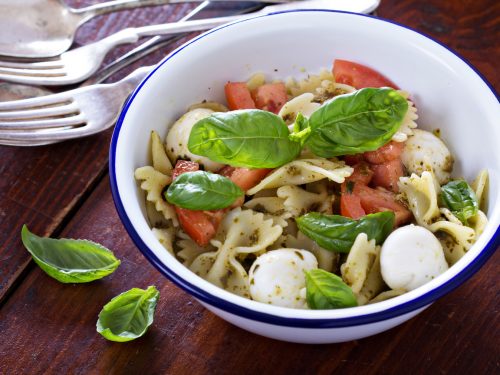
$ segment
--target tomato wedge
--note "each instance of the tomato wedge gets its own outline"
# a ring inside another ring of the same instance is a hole
[[[354,187],[354,192],[360,199],[361,205],[367,214],[385,211],[389,210],[394,212],[396,221],[395,222],[396,226],[399,226],[410,221],[412,218],[412,213],[402,204],[397,201],[395,195],[391,192],[379,189],[375,189],[359,184]]]
[[[399,192],[398,182],[400,177],[402,177],[404,172],[403,165],[400,159],[396,159],[380,164],[375,164],[371,165],[371,169],[373,172],[373,177],[372,181],[373,185],[379,187],[383,187],[393,192]]]
[[[175,206],[175,210],[181,227],[198,245],[203,247],[208,245],[210,240],[215,236],[219,222],[214,221],[213,218],[207,215],[205,211],[190,210]]]
[[[367,185],[371,182],[373,175],[373,171],[371,170],[369,165],[365,162],[360,162],[351,167],[354,169],[352,175],[348,177],[347,176],[346,180],[358,183],[365,185]]]
[[[365,211],[361,205],[360,197],[353,193],[354,183],[348,181],[341,185],[340,210],[341,215],[355,219],[359,219],[361,217],[366,215]]]
[[[199,164],[195,162],[182,160],[178,160],[173,170],[172,175],[172,179],[174,179],[180,175],[181,174],[188,172],[198,171],[199,169]]]
[[[333,73],[335,82],[349,85],[359,89],[367,87],[390,87],[395,89],[399,89],[394,83],[384,76],[376,71],[366,66],[351,61],[335,59],[333,67]]]
[[[226,97],[228,105],[231,110],[246,109],[253,109],[257,108],[249,90],[245,82],[227,82],[224,88]]]
[[[363,156],[365,160],[372,164],[380,164],[388,162],[393,160],[400,159],[405,146],[405,142],[400,142],[390,141],[390,142],[374,151],[364,152]]]
[[[363,154],[354,154],[352,155],[346,155],[342,157],[345,163],[350,166],[353,166],[361,162],[365,161]]]
[[[219,224],[223,216],[223,212],[217,213],[222,210],[208,211],[191,210],[175,206],[174,207],[181,227],[199,246],[207,246],[209,242],[215,235]],[[198,163],[189,161],[179,160],[176,164],[172,175],[174,179],[183,173],[200,170]]]
[[[262,168],[260,169],[238,168],[229,166],[225,166],[218,172],[219,174],[229,178],[239,187],[244,191],[246,191],[252,188],[258,184],[265,177],[273,170],[271,169],[266,169]]]
[[[278,82],[280,83],[275,83],[265,84],[257,88],[252,92],[252,96],[255,102],[255,105],[260,109],[272,112],[277,114],[288,99],[286,89],[285,83]]]

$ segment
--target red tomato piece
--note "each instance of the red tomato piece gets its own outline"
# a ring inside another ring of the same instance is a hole
[[[375,213],[389,210],[395,212],[396,226],[399,226],[410,221],[412,218],[412,213],[402,204],[396,200],[395,194],[385,190],[375,189],[359,184],[354,187],[354,193],[359,196],[361,205],[366,213]]]
[[[181,174],[188,172],[198,171],[199,169],[199,164],[195,162],[183,160],[178,160],[173,170],[172,175],[172,179],[174,179],[180,175]]]
[[[245,82],[229,82],[224,86],[226,98],[228,105],[231,110],[246,109],[253,109],[257,108],[249,90]]]
[[[191,210],[175,206],[174,207],[181,227],[199,246],[206,246],[215,235],[219,224],[223,216],[222,211],[218,217],[216,211],[221,211],[223,210],[207,211]],[[178,160],[172,173],[173,179],[186,172],[191,172],[199,170],[199,166],[198,163],[189,161]]]
[[[350,176],[346,178],[346,180],[365,185],[367,185],[371,182],[373,175],[373,171],[371,170],[369,165],[365,162],[361,162],[353,166],[353,172]]]
[[[354,187],[355,182],[349,182],[349,181],[342,184],[341,188],[340,205],[340,215],[348,217],[355,219],[359,219],[361,217],[367,215],[361,204],[360,198],[352,191]]]
[[[346,164],[350,166],[353,166],[361,162],[365,161],[363,154],[356,154],[352,155],[347,155],[343,156],[343,159]]]
[[[211,239],[215,236],[217,230],[218,222],[214,222],[210,216],[204,211],[193,210],[185,209],[180,207],[174,206],[181,227],[198,245],[203,247],[207,245]]]
[[[337,59],[334,61],[333,72],[335,82],[349,85],[359,89],[367,87],[390,87],[395,89],[399,89],[393,82],[376,71],[366,66],[350,61]]]
[[[391,141],[385,145],[374,151],[365,152],[363,155],[365,160],[372,164],[380,164],[388,162],[394,160],[398,159],[399,160],[403,151],[405,146],[405,142],[397,142]]]
[[[282,107],[288,100],[285,83],[277,83],[265,84],[260,86],[252,92],[252,96],[256,104],[257,108],[275,113],[277,114]]]
[[[383,187],[391,191],[395,192],[399,192],[398,182],[400,177],[402,177],[404,172],[402,163],[399,159],[395,159],[381,164],[374,164],[370,167],[373,171],[373,175],[372,184],[377,187]]]
[[[224,176],[229,178],[238,186],[244,191],[246,191],[252,188],[258,184],[265,177],[273,170],[271,169],[266,169],[262,168],[258,169],[241,168],[237,168],[229,166],[225,166],[218,173]]]
[[[231,166],[227,165],[221,168],[221,169],[217,171],[217,173],[225,177],[230,178],[232,174],[236,168]]]

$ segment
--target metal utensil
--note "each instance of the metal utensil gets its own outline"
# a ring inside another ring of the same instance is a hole
[[[80,129],[79,134],[88,133],[90,128],[97,132],[105,129],[113,125],[125,100],[135,85],[145,73],[136,71],[112,87],[108,85],[97,85],[118,71],[148,54],[182,37],[164,36],[157,36],[139,46],[108,65],[90,79],[81,84],[81,87],[90,86],[87,90],[76,89],[60,94],[53,95],[45,90],[32,86],[23,86],[5,83],[0,84],[0,99],[7,97],[14,99],[21,97],[42,97],[37,99],[29,99],[0,103],[0,111],[5,119],[11,114],[25,110],[17,120],[29,121],[29,115],[36,116],[35,112],[29,110],[48,108],[54,104],[67,102],[73,99],[73,108],[77,108],[82,119],[88,114],[89,102],[94,99],[99,100],[106,112],[107,117],[89,116],[90,126],[85,129]],[[0,139],[0,144],[19,146],[33,146],[49,144],[59,142],[59,139],[49,139],[36,135],[35,140],[31,134],[27,140],[23,135],[20,139],[15,137],[15,133],[11,133],[9,139]],[[179,22],[209,14],[216,5],[208,1],[204,1],[185,16]],[[217,12],[232,13],[240,13],[263,7],[249,2],[241,2],[237,5],[226,9],[218,9]],[[60,116],[69,116],[76,113],[71,107],[58,108]],[[100,122],[99,126],[93,124],[97,118]],[[45,121],[50,121],[50,117],[42,117]],[[11,116],[10,121],[17,121],[15,117]],[[12,131],[13,127],[7,127],[7,132]],[[42,116],[48,112],[41,112]],[[57,119],[62,117],[51,117]],[[103,88],[105,86],[110,89]]]
[[[134,43],[141,37],[156,35],[164,35],[189,32],[209,29],[230,22],[244,18],[278,11],[298,9],[317,9],[346,10],[361,13],[367,13],[373,11],[378,5],[381,0],[360,0],[356,1],[344,0],[307,0],[303,1],[268,6],[256,12],[238,16],[233,16],[166,24],[124,29],[97,42],[66,52],[49,61],[34,62],[10,61],[0,61],[0,79],[20,83],[42,85],[67,85],[83,81],[94,73],[99,67],[107,53],[116,46],[127,43]]]
[[[68,6],[61,0],[0,0],[0,24],[4,30],[11,30],[0,34],[0,55],[28,58],[41,58],[59,55],[70,48],[77,30],[83,23],[96,16],[112,12],[140,7],[189,2],[202,2],[202,0],[117,0],[93,5],[85,8],[75,9]],[[281,3],[295,0],[265,0],[269,3]],[[218,1],[237,1],[235,0],[214,0]],[[259,3],[264,0],[254,0]]]
[[[120,81],[112,84],[102,84],[84,87],[57,94],[11,102],[0,103],[0,144],[25,146],[52,143],[74,138],[84,137],[105,130],[114,124],[125,101],[130,93],[153,67],[141,67]]]

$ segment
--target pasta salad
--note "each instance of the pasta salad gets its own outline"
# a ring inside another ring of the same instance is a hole
[[[325,70],[306,79],[267,82],[264,74],[256,74],[245,82],[227,82],[224,87],[227,104],[206,101],[192,105],[170,128],[164,140],[155,132],[151,132],[151,165],[137,168],[134,175],[146,195],[146,210],[154,234],[167,250],[197,275],[230,292],[260,302],[291,308],[329,309],[349,307],[378,302],[415,289],[443,273],[466,253],[486,226],[487,218],[483,211],[488,175],[483,170],[472,184],[452,177],[453,157],[438,133],[417,129],[417,109],[409,95],[375,70],[351,61],[335,60],[332,71]]]

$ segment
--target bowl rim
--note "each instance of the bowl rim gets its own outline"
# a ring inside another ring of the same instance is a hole
[[[119,136],[126,115],[133,101],[147,80],[164,64],[185,48],[210,34],[239,23],[284,13],[307,12],[322,12],[346,14],[362,17],[366,17],[407,29],[420,35],[443,47],[465,63],[486,85],[498,100],[498,95],[492,85],[474,66],[459,54],[442,43],[423,33],[396,22],[369,15],[342,11],[319,9],[301,9],[271,13],[233,22],[208,31],[192,39],[176,49],[163,59],[143,80],[132,93],[123,107],[113,132],[110,146],[109,169],[111,193],[118,214],[126,230],[134,243],[150,263],[159,271],[177,286],[203,302],[228,313],[252,320],[273,325],[300,328],[333,328],[348,327],[369,324],[395,318],[426,306],[455,289],[480,269],[500,244],[500,226],[496,228],[491,238],[474,259],[453,277],[420,296],[408,301],[388,308],[384,310],[368,314],[342,318],[294,318],[273,315],[236,304],[214,295],[187,281],[178,275],[157,257],[141,238],[125,211],[124,204],[119,192],[116,173],[116,153]]]

